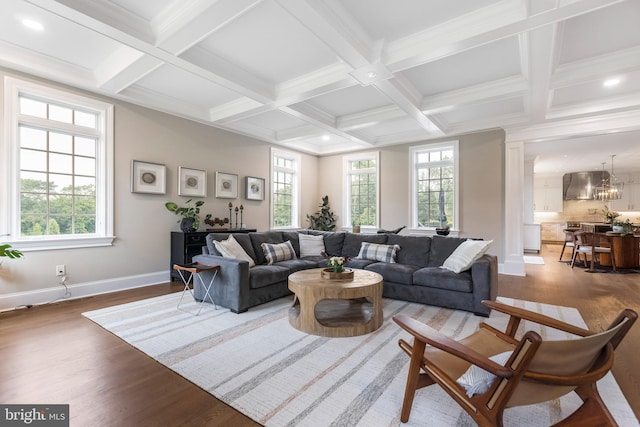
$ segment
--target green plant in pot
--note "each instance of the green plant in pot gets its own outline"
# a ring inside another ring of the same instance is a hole
[[[180,227],[183,232],[194,232],[199,228],[200,222],[200,209],[204,202],[200,200],[191,205],[192,199],[188,199],[184,206],[179,206],[174,202],[166,202],[165,207],[170,211],[183,218],[176,221],[180,223]],[[207,214],[204,220],[208,220],[211,218],[211,214]]]
[[[329,206],[329,200],[326,194],[322,199],[322,203],[320,206],[320,210],[314,215],[306,214],[307,220],[310,224],[310,229],[316,230],[327,231],[333,231],[336,226],[336,221],[334,215]]]

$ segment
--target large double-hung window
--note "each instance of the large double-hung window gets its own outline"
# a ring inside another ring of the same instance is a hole
[[[345,204],[346,210],[345,215],[346,223],[363,227],[378,227],[378,218],[379,182],[378,178],[379,156],[377,152],[373,153],[367,153],[345,157],[346,202]]]
[[[7,230],[11,241],[26,250],[106,245],[111,243],[113,236],[113,145],[112,137],[113,106],[99,101],[13,78],[7,77],[5,81],[5,132],[3,143],[5,174],[2,186],[5,193],[2,212],[2,229]]]
[[[301,160],[300,155],[290,152],[276,149],[272,149],[271,158],[271,196],[272,228],[295,228],[299,227],[299,195],[300,187],[299,183],[300,175],[299,173]]]
[[[450,142],[412,147],[410,152],[412,167],[412,200],[413,228],[432,228],[448,226],[456,230],[458,219],[458,141],[448,141]]]

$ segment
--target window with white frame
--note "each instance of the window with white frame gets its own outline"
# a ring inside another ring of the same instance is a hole
[[[295,153],[274,149],[272,149],[271,158],[271,209],[272,215],[271,228],[295,228],[299,227],[299,193],[300,189],[299,182],[299,171],[301,159],[299,155]]]
[[[345,183],[345,195],[346,195],[344,216],[346,224],[357,225],[364,227],[378,227],[378,218],[379,182],[378,178],[379,162],[379,153],[375,152],[344,157]]]
[[[5,194],[2,224],[3,229],[9,230],[10,240],[23,250],[109,245],[113,239],[113,105],[34,83],[5,77],[5,133],[3,141],[5,176],[2,186]]]
[[[413,227],[418,228],[433,228],[447,226],[457,229],[458,205],[458,141],[448,141],[450,142],[411,147],[410,152],[412,167],[412,199]]]

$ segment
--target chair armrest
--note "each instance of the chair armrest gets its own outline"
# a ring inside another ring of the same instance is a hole
[[[508,305],[495,301],[485,301],[481,302],[486,306],[494,310],[510,315],[511,317],[508,328],[507,335],[514,336],[516,330],[519,324],[520,320],[524,319],[530,321],[559,330],[583,337],[593,335],[594,332],[572,325],[544,315]]]
[[[499,377],[505,378],[509,378],[513,376],[513,371],[509,368],[501,365],[478,353],[472,349],[442,334],[429,326],[406,315],[399,314],[393,317],[393,320],[402,328],[419,340],[473,364]]]

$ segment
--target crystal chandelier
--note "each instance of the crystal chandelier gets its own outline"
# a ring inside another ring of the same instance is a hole
[[[605,178],[604,169],[605,162],[602,163],[603,167],[603,178],[600,186],[594,188],[593,199],[602,201],[617,200],[622,197],[624,183],[619,181],[615,175],[614,176],[613,162],[615,155],[611,155],[611,173],[608,179]]]

